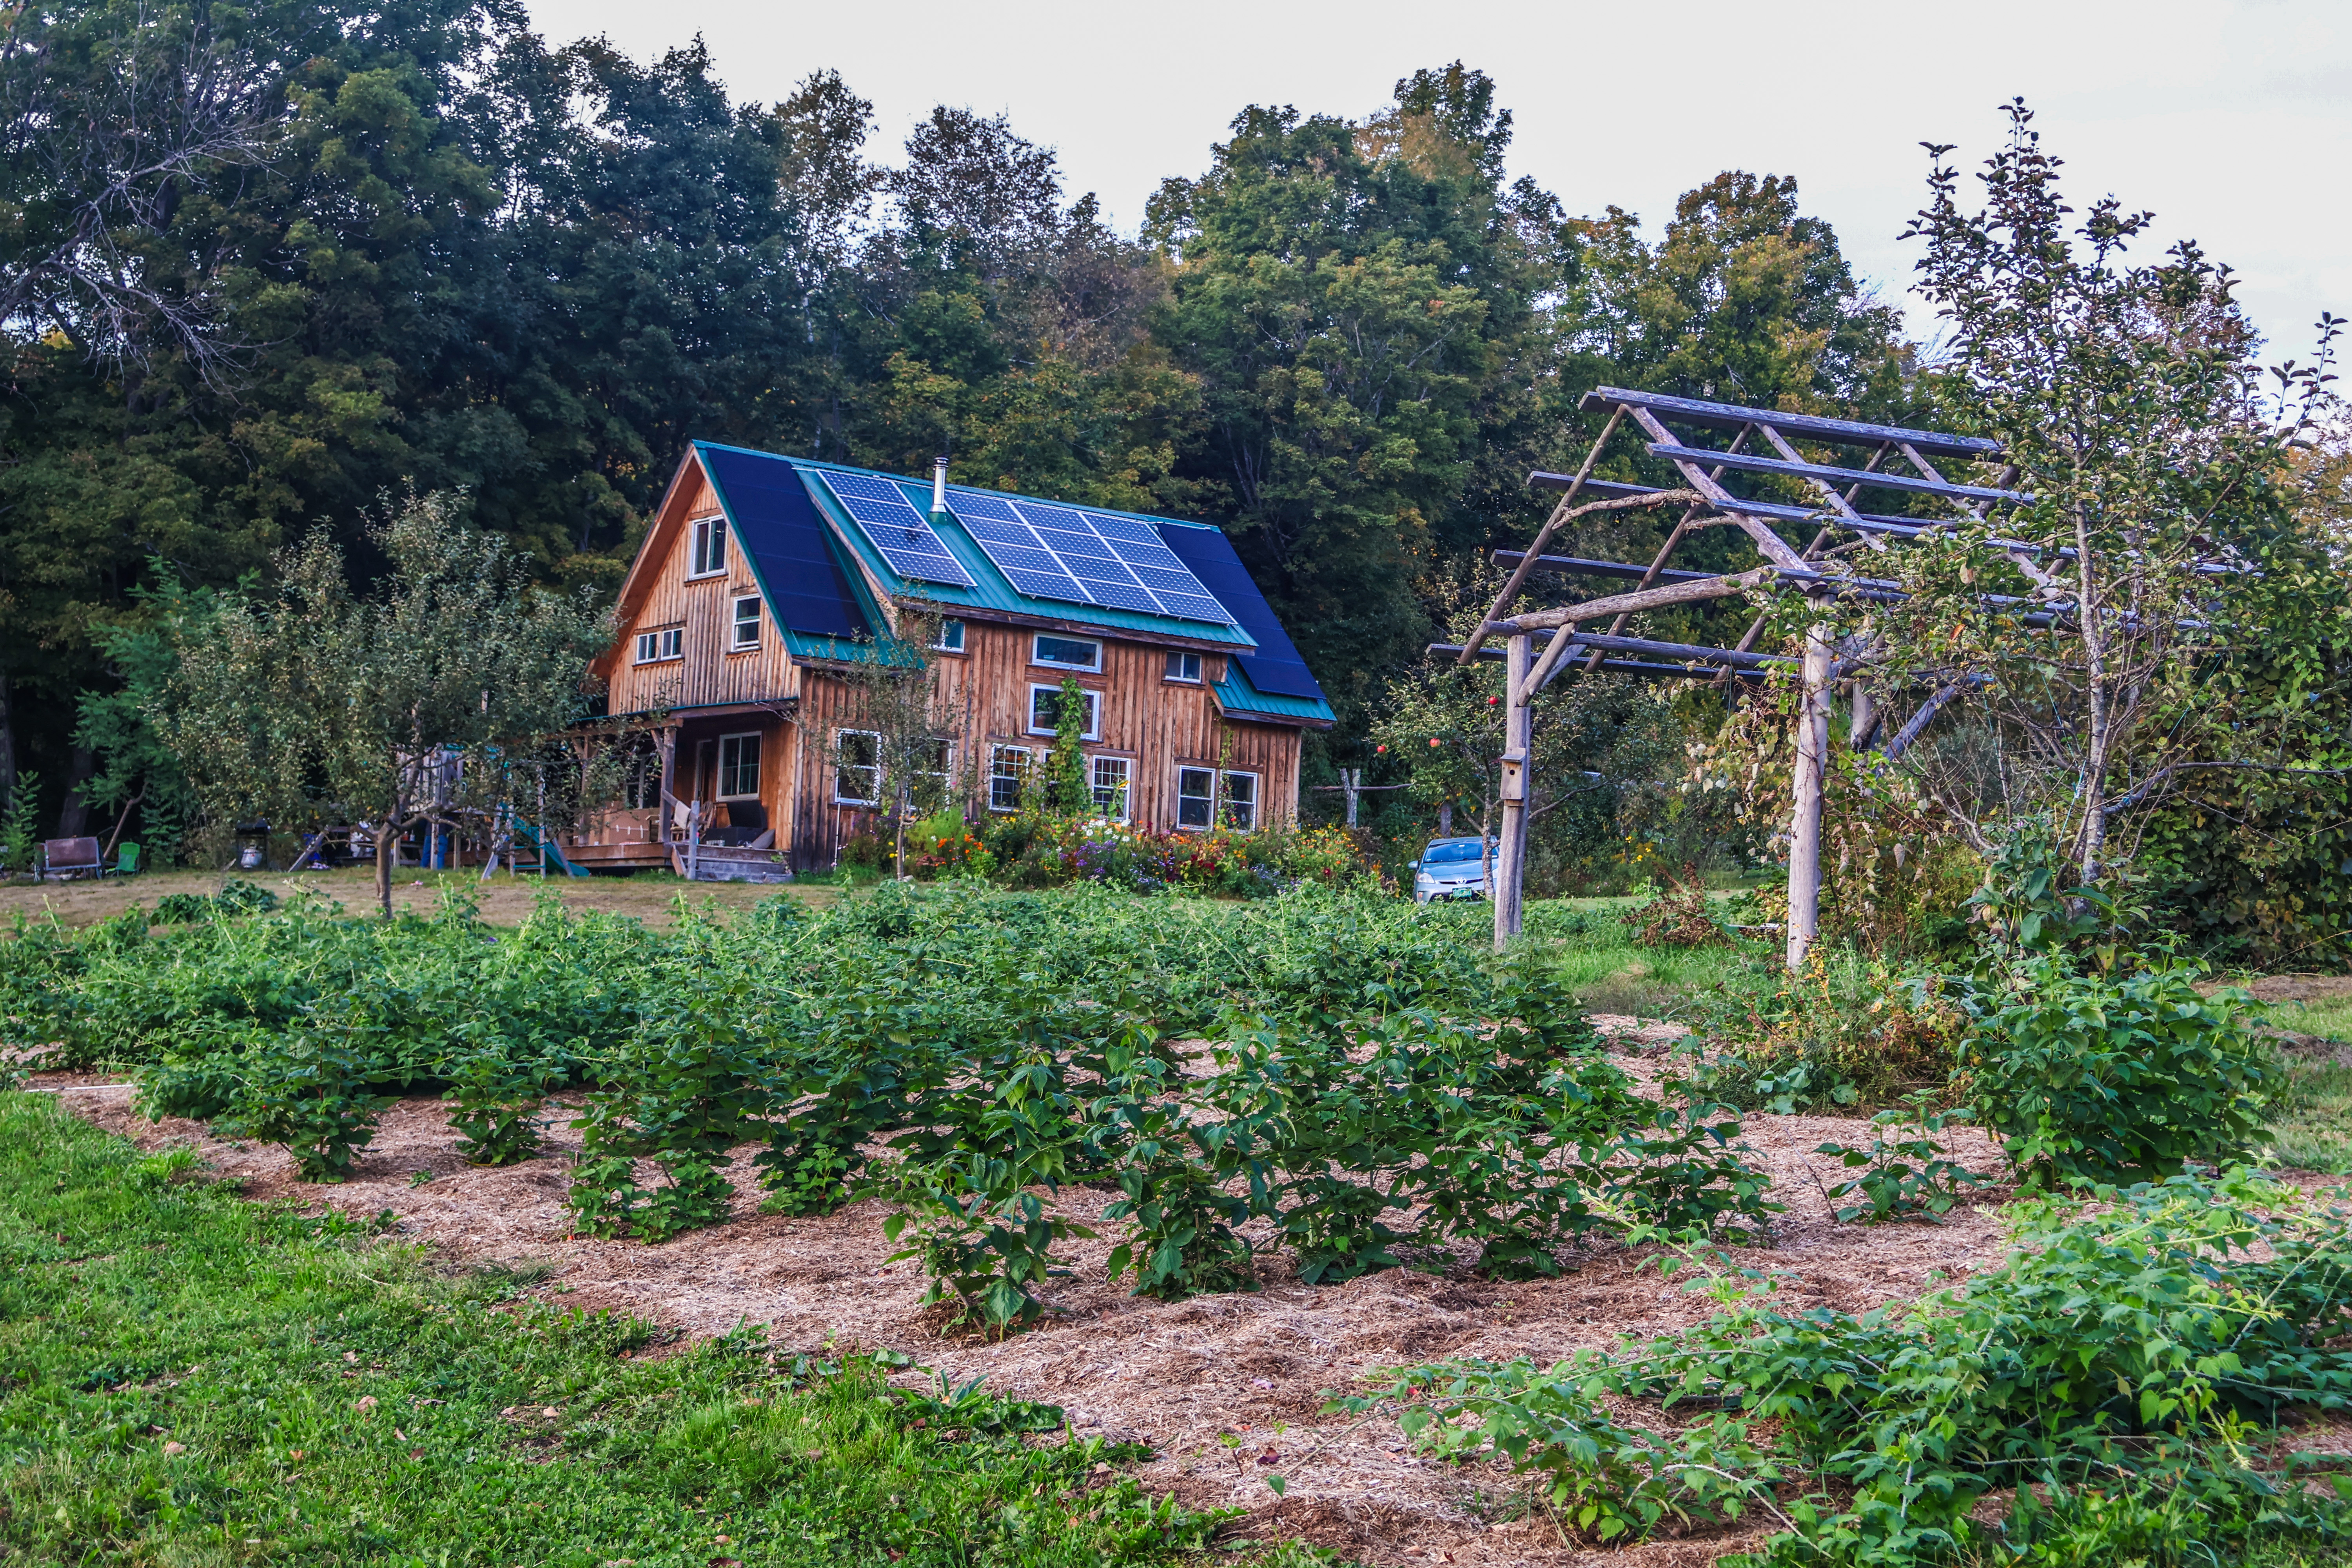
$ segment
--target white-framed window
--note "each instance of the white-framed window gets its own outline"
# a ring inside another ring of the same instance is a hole
[[[845,729],[836,734],[835,802],[845,805],[872,805],[879,804],[880,757],[878,734]]]
[[[1212,825],[1215,796],[1215,770],[1204,768],[1179,768],[1177,775],[1177,824],[1179,827],[1205,829]]]
[[[1130,760],[1124,757],[1098,755],[1089,759],[1089,780],[1095,809],[1099,815],[1115,821],[1124,822],[1129,819],[1130,783]]]
[[[759,595],[737,595],[732,604],[730,651],[741,651],[758,648],[761,637],[762,602]]]
[[[682,626],[670,626],[642,632],[637,636],[635,646],[635,662],[640,664],[682,658]]]
[[[1223,773],[1223,814],[1225,825],[1238,831],[1253,831],[1258,824],[1258,775],[1254,773],[1230,771]]]
[[[761,792],[761,737],[758,731],[723,735],[719,740],[718,797],[722,800],[756,799]]]
[[[1032,685],[1030,691],[1029,733],[1051,736],[1056,732],[1056,722],[1062,693],[1058,685]],[[1100,693],[1084,689],[1081,693],[1085,708],[1085,724],[1081,739],[1089,741],[1099,740]]]
[[[1009,812],[1018,810],[1030,763],[1031,752],[1027,747],[999,745],[992,748],[988,781],[988,804],[990,811]]]
[[[1259,777],[1255,773],[1229,771],[1222,773],[1223,788],[1219,788],[1220,774],[1214,769],[1203,767],[1180,767],[1177,773],[1177,826],[1186,828],[1207,829],[1219,816],[1221,793],[1223,825],[1240,831],[1253,831],[1258,824]]]
[[[724,517],[714,516],[693,520],[689,524],[688,577],[697,578],[723,574],[727,569],[727,526]]]
[[[1202,657],[1199,652],[1171,651],[1166,655],[1165,677],[1167,680],[1198,684],[1202,680]]]
[[[964,652],[966,647],[966,624],[961,618],[944,618],[939,622],[931,647],[941,651]]]
[[[1033,641],[1033,663],[1056,668],[1087,671],[1099,671],[1102,667],[1102,644],[1090,640],[1038,633]]]

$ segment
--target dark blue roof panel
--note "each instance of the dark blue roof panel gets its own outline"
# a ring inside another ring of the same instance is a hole
[[[790,460],[733,448],[705,445],[699,451],[714,488],[778,621],[789,630],[823,637],[856,637],[872,635],[847,574],[828,541],[829,531]]]
[[[1258,692],[1314,701],[1325,700],[1322,690],[1221,529],[1162,521],[1156,526],[1160,537],[1255,642],[1255,651],[1233,655]]]

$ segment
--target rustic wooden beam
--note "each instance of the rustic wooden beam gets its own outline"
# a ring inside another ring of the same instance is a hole
[[[1727,503],[1736,500],[1708,475],[1700,460],[1676,458],[1675,465],[1688,485],[1717,501],[1721,509],[1734,513],[1736,524],[1751,538],[1766,559],[1780,566],[1795,567],[1803,565],[1801,556],[1763,522],[1738,513]],[[1653,451],[1661,445],[1670,447],[1678,445],[1671,434],[1647,409],[1633,407],[1633,416],[1654,438]]]
[[[1587,394],[1579,405],[1587,413],[1614,405],[1645,408],[1679,422],[1722,429],[1735,429],[1747,421],[1769,421],[1782,429],[1825,441],[1855,446],[1906,440],[1935,455],[1960,459],[1988,460],[2000,455],[2000,444],[1988,439],[1814,416],[1791,414],[1604,386]]]
[[[1715,680],[1723,673],[1719,668],[1696,668],[1681,665],[1660,664],[1627,659],[1608,659],[1601,666],[1603,672],[1633,674],[1643,678]],[[1432,657],[1452,658],[1460,655],[1464,645],[1432,643],[1425,650]],[[1771,678],[1765,670],[1733,670],[1734,679],[1759,684]],[[1479,658],[1497,660],[1506,657],[1506,650],[1490,643],[1480,649]]]
[[[1622,418],[1622,410],[1613,411],[1598,439],[1592,445],[1578,473],[1565,488],[1565,492],[1530,546],[1530,553],[1539,553],[1562,524],[1581,512],[1570,510],[1580,489]],[[1488,611],[1486,618],[1491,620],[1510,604],[1523,584],[1528,569],[1524,564],[1511,575]],[[1483,630],[1474,631],[1459,662],[1466,664],[1476,653],[1484,638]]]
[[[1736,576],[1654,586],[1555,611],[1540,612],[1518,619],[1528,627],[1573,626],[1580,621],[1622,616],[1676,604],[1701,602],[1739,594],[1769,582],[1778,569],[1765,566]],[[1542,689],[1566,651],[1565,640],[1557,640],[1545,653],[1529,679],[1531,691]]]
[[[1636,563],[1610,562],[1556,555],[1536,556],[1532,571],[1561,575],[1612,577],[1640,581],[1647,576],[1651,569]],[[1721,574],[1669,569],[1658,573],[1660,580],[1673,582],[1710,580]],[[1491,553],[1495,565],[1515,566],[1528,552],[1495,549]]]
[[[1648,448],[1653,454],[1680,464],[1714,464],[1738,471],[1778,477],[1824,480],[1838,483],[1860,482],[1874,487],[1949,499],[2029,505],[2035,500],[2031,493],[1930,480],[1883,471],[1878,472],[1687,447],[1670,438],[1654,441]]]
[[[1668,584],[1554,609],[1530,612],[1507,620],[1488,623],[1487,630],[1507,635],[1515,631],[1556,628],[1627,612],[1635,612],[1738,595],[1769,584],[1781,571],[1777,566],[1763,566],[1735,574],[1720,575],[1692,582]]]

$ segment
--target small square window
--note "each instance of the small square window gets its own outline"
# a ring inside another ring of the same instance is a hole
[[[1202,658],[1198,652],[1171,651],[1167,654],[1165,677],[1168,680],[1199,684],[1202,679]]]
[[[673,626],[640,633],[636,639],[635,663],[643,663],[682,658],[682,628]]]
[[[989,779],[989,806],[992,811],[1011,812],[1018,809],[1030,763],[1030,751],[1025,747],[998,746],[992,749]]]
[[[694,520],[691,525],[689,546],[689,576],[699,577],[723,573],[727,568],[727,528],[723,516]]]
[[[718,795],[720,800],[755,799],[760,794],[761,737],[756,731],[722,736],[719,741]]]
[[[733,602],[732,633],[730,649],[736,651],[755,648],[760,645],[761,631],[761,601],[758,595],[738,596]]]
[[[931,647],[940,650],[961,652],[965,650],[966,641],[965,622],[960,618],[946,618],[940,621]]]
[[[843,730],[836,736],[835,799],[839,804],[870,805],[878,803],[880,773],[879,737],[870,732]]]
[[[1049,735],[1056,732],[1056,722],[1062,693],[1056,686],[1035,685],[1031,688],[1030,733]],[[1092,690],[1081,690],[1085,710],[1085,721],[1082,739],[1099,740],[1100,694]]]
[[[1097,756],[1090,759],[1089,779],[1095,809],[1103,816],[1117,821],[1128,821],[1129,813],[1130,762],[1125,757]]]
[[[1034,637],[1033,658],[1034,663],[1080,670],[1096,671],[1101,668],[1101,644],[1093,641],[1050,636],[1040,634]]]
[[[1209,769],[1184,768],[1178,771],[1178,800],[1177,823],[1180,827],[1206,828],[1212,824],[1215,793],[1215,773]]]

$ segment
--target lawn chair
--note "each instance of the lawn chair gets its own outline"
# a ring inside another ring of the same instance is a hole
[[[63,880],[77,875],[99,876],[103,868],[100,842],[94,837],[78,837],[44,841],[41,851],[42,880],[51,877]]]
[[[101,876],[115,877],[126,877],[138,874],[141,869],[142,847],[138,843],[126,841],[119,845],[114,866],[102,871]]]

